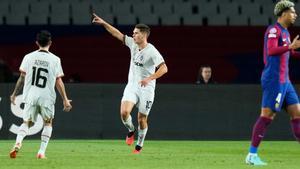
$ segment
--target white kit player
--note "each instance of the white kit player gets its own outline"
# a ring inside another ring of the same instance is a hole
[[[23,100],[25,104],[23,114],[23,122],[18,131],[15,144],[9,154],[11,158],[16,158],[17,154],[21,147],[23,139],[28,133],[30,128],[36,120],[39,113],[41,115],[44,121],[44,126],[41,135],[41,143],[40,148],[37,154],[37,158],[45,158],[45,152],[52,133],[52,120],[54,117],[54,107],[56,96],[55,85],[62,98],[64,107],[64,111],[70,111],[72,107],[66,93],[64,84],[62,78],[64,75],[61,64],[60,58],[48,51],[52,43],[51,38],[51,34],[47,31],[43,30],[38,33],[36,39],[36,43],[39,49],[26,55],[23,60],[19,69],[21,73],[14,90],[10,98],[12,104],[15,104],[15,100],[17,95],[23,87]]]
[[[144,140],[148,129],[147,118],[154,100],[154,94],[156,79],[164,75],[168,71],[167,67],[163,58],[157,49],[151,44],[147,42],[148,37],[150,33],[150,29],[147,25],[143,24],[137,24],[133,31],[133,38],[125,35],[95,14],[93,14],[93,21],[91,22],[101,25],[114,37],[121,41],[130,48],[131,57],[129,73],[128,78],[128,82],[124,91],[120,109],[121,119],[124,125],[128,128],[129,132],[126,138],[126,143],[131,146],[134,142],[134,134],[136,130],[132,122],[132,118],[130,114],[135,105],[138,109],[138,139],[133,153],[138,154],[140,153],[143,146]]]

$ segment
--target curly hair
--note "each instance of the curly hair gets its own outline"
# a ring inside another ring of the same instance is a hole
[[[290,9],[290,8],[295,6],[296,5],[292,2],[288,0],[282,0],[278,2],[277,2],[275,6],[274,11],[275,16],[279,17],[280,15],[281,17],[282,13]]]

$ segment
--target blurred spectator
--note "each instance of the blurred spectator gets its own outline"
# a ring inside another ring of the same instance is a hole
[[[207,65],[202,65],[199,70],[197,78],[196,84],[213,84],[217,83],[212,79],[212,71],[211,66]]]
[[[12,82],[14,81],[14,77],[12,72],[5,62],[4,61],[0,59],[0,83],[8,82]]]

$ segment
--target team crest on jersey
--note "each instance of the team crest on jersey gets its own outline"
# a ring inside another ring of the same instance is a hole
[[[270,34],[276,34],[277,33],[277,29],[275,28],[271,28],[269,31]]]
[[[139,61],[142,62],[144,58],[143,59],[143,55],[140,55],[139,57]]]

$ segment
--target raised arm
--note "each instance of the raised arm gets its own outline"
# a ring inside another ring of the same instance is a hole
[[[22,72],[21,73],[15,87],[13,92],[10,97],[10,100],[13,105],[15,105],[15,100],[18,93],[20,92],[24,85],[25,78],[25,74],[26,73]]]
[[[63,110],[67,112],[69,112],[71,110],[72,106],[70,103],[72,100],[69,100],[66,93],[64,84],[61,78],[59,78],[61,77],[57,78],[56,83],[56,87],[62,98],[63,102],[64,108]]]
[[[124,43],[124,34],[123,34],[117,29],[105,21],[94,13],[93,14],[93,18],[92,23],[100,25],[104,27],[111,35]]]

